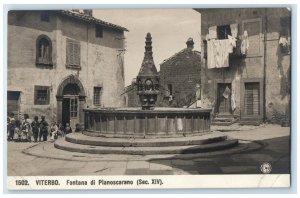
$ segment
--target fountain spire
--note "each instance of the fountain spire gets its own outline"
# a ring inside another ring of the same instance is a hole
[[[157,75],[158,77],[158,73],[156,67],[154,63],[153,57],[152,46],[152,38],[150,33],[147,33],[146,37],[145,46],[144,58],[138,75],[140,76],[143,75]]]
[[[157,100],[157,96],[159,93],[159,75],[156,68],[155,64],[154,64],[152,48],[152,38],[150,33],[147,33],[146,37],[144,58],[138,75],[137,78],[136,85],[137,83],[137,93],[139,96],[142,108],[142,109],[147,110],[153,109]]]

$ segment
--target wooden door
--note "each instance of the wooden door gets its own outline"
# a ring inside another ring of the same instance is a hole
[[[231,83],[218,83],[218,89],[217,87],[218,94],[217,111],[219,115],[227,115],[231,114]]]
[[[256,116],[260,115],[260,96],[259,83],[257,82],[251,83],[245,83],[245,88],[244,101],[244,105],[245,115],[248,116],[253,117],[251,116]]]
[[[69,123],[70,125],[70,98],[64,98],[62,102],[62,122],[63,126],[66,126],[66,123]]]

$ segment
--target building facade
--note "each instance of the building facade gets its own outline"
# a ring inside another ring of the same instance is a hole
[[[202,103],[203,107],[213,108],[213,113],[216,118],[229,117],[234,117],[240,120],[241,123],[251,123],[257,124],[263,121],[267,121],[279,123],[285,122],[290,120],[290,86],[291,82],[290,75],[291,59],[290,55],[291,25],[291,12],[286,8],[247,8],[243,9],[238,8],[234,9],[196,9],[201,15],[201,46],[202,54],[201,85]],[[228,47],[232,41],[234,45],[232,48]]]
[[[159,93],[156,106],[165,107],[187,107],[196,103],[197,99],[200,99],[200,81],[201,63],[201,59],[200,52],[193,50],[194,46],[193,38],[189,38],[186,43],[187,47],[180,51],[176,53],[172,56],[164,60],[160,65],[159,78],[160,78],[159,85]],[[139,98],[137,94],[137,88],[136,81],[134,78],[132,82],[129,86],[128,85],[125,89],[124,95],[127,107],[137,107],[141,106]]]
[[[124,105],[124,98],[120,96],[124,89],[124,31],[128,31],[126,28],[99,20],[93,17],[91,10],[77,11],[57,10],[55,11],[10,11],[8,15],[8,65],[7,94],[8,112],[13,112],[20,115],[26,113],[31,117],[44,115],[49,120],[65,123],[70,122],[73,127],[75,124],[84,122],[83,108],[104,107],[116,107]]]
[[[193,38],[189,38],[186,43],[187,47],[179,52],[170,57],[160,64],[160,88],[161,88],[159,104],[160,106],[183,107],[187,107],[191,105],[197,101],[200,97],[199,90],[200,92],[200,83],[201,61],[201,57],[200,52],[193,50],[194,46]]]

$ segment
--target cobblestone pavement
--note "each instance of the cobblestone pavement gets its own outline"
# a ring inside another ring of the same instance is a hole
[[[272,173],[290,173],[290,128],[286,128],[276,125],[264,125],[250,130],[240,130],[225,132],[223,133],[233,138],[237,138],[243,140],[258,141],[264,145],[262,148],[250,151],[238,153],[230,153],[216,156],[212,155],[200,156],[196,154],[191,156],[186,160],[183,155],[175,157],[168,155],[139,156],[117,155],[98,155],[68,152],[58,150],[53,147],[53,142],[39,143],[22,143],[8,142],[7,147],[8,156],[7,159],[7,170],[8,176],[17,176],[62,175],[170,175],[193,174],[259,174],[261,164],[268,161],[272,166]],[[53,157],[41,157],[37,155],[29,155],[23,152],[27,149],[36,145],[40,148],[47,149],[46,152],[57,152],[66,157],[61,159]]]

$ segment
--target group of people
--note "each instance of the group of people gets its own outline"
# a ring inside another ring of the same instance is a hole
[[[47,141],[50,136],[50,140],[54,140],[58,138],[59,135],[63,137],[67,134],[72,132],[72,128],[71,128],[69,123],[67,123],[64,127],[62,123],[57,124],[54,120],[50,125],[49,125],[47,121],[45,120],[45,116],[41,116],[41,120],[40,121],[38,115],[34,117],[33,121],[30,119],[28,114],[24,114],[24,117],[21,122],[20,120],[16,119],[14,113],[11,113],[8,117],[7,121],[7,125],[8,141],[28,142],[32,142],[32,137],[34,142],[40,141]],[[81,131],[81,127],[77,123],[75,131],[77,132]]]

